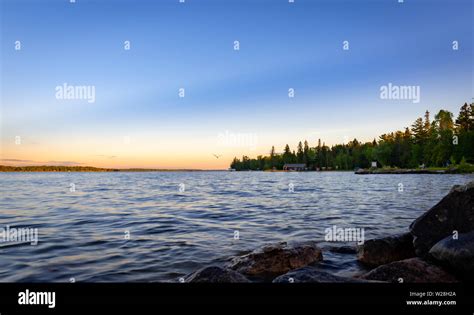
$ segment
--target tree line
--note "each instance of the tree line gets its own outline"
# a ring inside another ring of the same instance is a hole
[[[196,169],[159,169],[137,168],[118,169],[116,168],[100,168],[89,166],[55,166],[51,165],[31,166],[12,166],[0,165],[0,172],[166,172],[201,171]]]
[[[89,166],[55,166],[51,165],[31,166],[10,166],[0,165],[0,172],[104,172],[119,171],[114,169],[100,168],[93,167]]]
[[[256,158],[251,158],[244,156],[240,159],[234,158],[230,167],[238,171],[245,170],[267,170],[272,169],[279,170],[283,169],[284,164],[305,164],[308,170],[323,170],[328,169],[351,170],[359,168],[370,168],[373,162],[377,162],[377,167],[417,168],[421,166],[430,167],[446,167],[452,165],[465,165],[474,162],[474,103],[470,104],[465,103],[461,108],[456,120],[452,113],[446,110],[441,110],[431,119],[430,114],[427,110],[423,117],[417,118],[410,127],[390,133],[380,135],[378,139],[364,143],[354,139],[346,144],[339,144],[329,147],[319,139],[316,145],[312,147],[307,141],[299,142],[296,150],[291,150],[288,144],[284,147],[283,153],[276,153],[274,146],[267,157],[261,155]]]

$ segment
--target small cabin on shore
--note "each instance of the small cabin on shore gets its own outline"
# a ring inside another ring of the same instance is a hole
[[[305,171],[307,169],[305,164],[284,164],[283,169],[283,170],[288,171]]]

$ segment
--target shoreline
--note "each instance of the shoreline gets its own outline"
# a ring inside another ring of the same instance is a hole
[[[389,174],[471,174],[472,172],[455,169],[431,169],[433,170],[427,169],[385,169],[387,170],[381,169],[360,169],[354,172],[357,175],[366,175]]]
[[[313,170],[299,171],[277,170],[247,170],[231,171],[227,169],[216,170],[194,169],[159,169],[137,168],[102,168],[90,166],[10,166],[0,165],[0,173],[140,173],[161,172],[165,173],[174,172],[224,172],[228,173],[235,172],[243,172],[286,173],[335,173],[340,172],[347,173],[349,172],[358,175],[401,175],[406,174],[417,175],[432,174],[441,175],[446,174],[450,175],[457,174],[474,174],[474,170],[466,170],[454,168],[446,169],[371,169],[345,170],[329,170],[319,171]]]

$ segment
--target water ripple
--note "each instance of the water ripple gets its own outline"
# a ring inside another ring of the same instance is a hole
[[[1,173],[0,178],[0,226],[38,228],[39,242],[36,246],[25,243],[0,243],[2,262],[0,269],[0,282],[68,282],[72,276],[77,281],[100,282],[135,282],[176,281],[182,276],[198,268],[211,264],[223,264],[234,255],[243,254],[267,243],[292,240],[302,241],[313,240],[324,242],[325,230],[333,226],[365,228],[365,238],[384,236],[405,231],[413,220],[440,200],[454,184],[462,184],[474,179],[472,175],[432,175],[357,176],[349,172],[303,173],[226,172],[171,172],[167,173]],[[362,267],[355,262],[353,255],[325,252],[325,261],[317,267],[328,269],[342,275],[360,271]],[[404,183],[404,192],[398,192],[398,183]],[[70,192],[70,183],[75,183],[76,191]],[[179,192],[180,182],[185,184],[185,191]],[[295,191],[288,190],[291,182]]]

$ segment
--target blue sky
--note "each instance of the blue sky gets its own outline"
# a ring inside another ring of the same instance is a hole
[[[133,166],[225,168],[234,155],[266,154],[272,144],[279,148],[288,143],[294,148],[298,141],[306,139],[314,145],[319,137],[329,144],[341,143],[347,137],[368,140],[380,134],[407,126],[428,109],[434,113],[443,107],[457,114],[459,107],[473,98],[473,3],[467,0],[406,0],[401,4],[396,0],[311,1],[297,0],[292,5],[285,0],[188,0],[183,4],[176,0],[146,1],[95,1],[77,0],[73,5],[67,0],[43,1],[1,0],[2,22],[1,40],[2,112],[2,158],[45,161],[61,159],[103,166]],[[421,101],[416,105],[410,101],[380,100],[379,87],[390,83],[401,85],[420,85]],[[65,82],[72,85],[93,85],[96,89],[96,103],[89,104],[83,100],[55,100],[55,87]],[[221,146],[215,138],[224,131],[257,134],[259,141],[257,147]],[[175,163],[165,156],[183,156],[182,146],[189,146],[195,154],[191,160],[177,158]],[[133,147],[123,147],[119,141],[124,135],[132,138]],[[11,144],[17,134],[24,139],[21,149]],[[295,88],[295,98],[288,99],[288,88]],[[177,90],[185,87],[186,96],[179,99]],[[223,158],[215,161],[212,152],[222,152]],[[234,40],[240,41],[240,51],[233,51]],[[13,44],[21,40],[22,50],[16,51]],[[124,51],[123,42],[129,40],[132,48]],[[118,156],[104,161],[93,156]],[[451,44],[455,40],[459,42],[459,49],[454,51]],[[349,50],[341,49],[344,40],[349,41]]]

